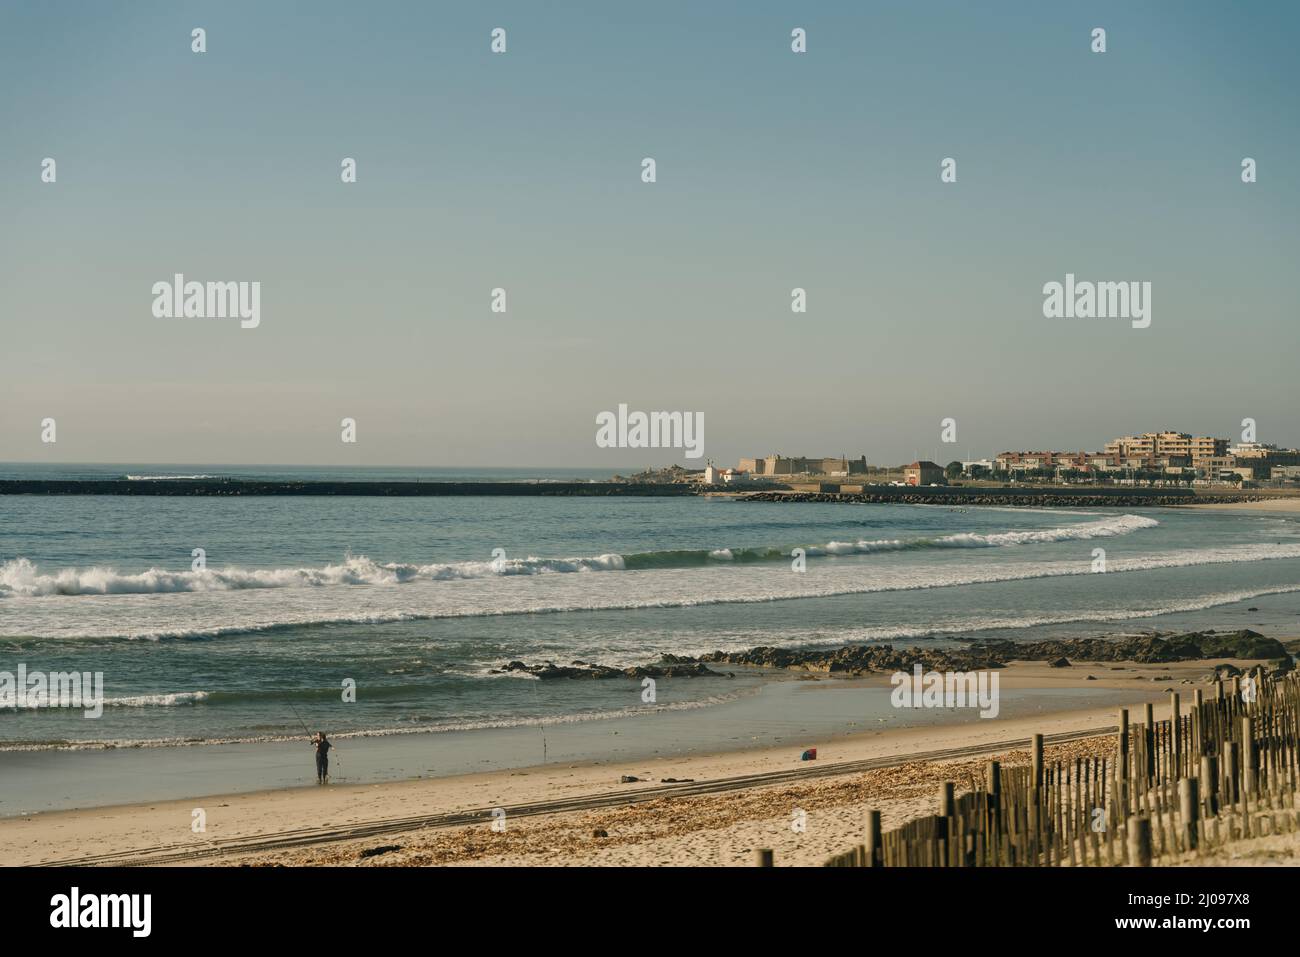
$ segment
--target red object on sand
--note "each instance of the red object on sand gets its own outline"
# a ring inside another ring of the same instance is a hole
[[[805,761],[810,760],[815,760],[817,757],[817,748],[806,749],[802,754],[801,760]]]

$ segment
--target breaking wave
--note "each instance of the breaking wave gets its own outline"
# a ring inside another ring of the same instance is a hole
[[[1133,515],[1122,515],[1058,528],[981,533],[961,533],[925,538],[833,542],[807,546],[676,550],[566,558],[529,558],[425,564],[376,562],[364,556],[349,556],[342,562],[319,567],[259,569],[232,567],[177,571],[153,568],[137,573],[124,573],[110,567],[73,568],[44,574],[29,559],[19,558],[0,564],[0,597],[22,597],[144,594],[349,585],[398,585],[419,581],[442,581],[510,576],[695,567],[717,563],[747,563],[786,560],[795,547],[803,548],[808,556],[860,555],[905,550],[1008,547],[1120,536],[1159,525],[1155,519]]]

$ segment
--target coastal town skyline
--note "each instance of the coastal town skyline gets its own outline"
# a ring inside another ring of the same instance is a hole
[[[1125,460],[1187,458],[1186,466],[1207,455],[1218,459],[1231,454],[1253,457],[1273,453],[1293,453],[1284,463],[1289,466],[1300,460],[1297,444],[1261,439],[1250,419],[1243,421],[1238,438],[1165,429],[1132,434],[1087,445],[1074,445],[1057,442],[1005,444],[992,451],[987,448],[969,448],[955,440],[930,443],[931,454],[924,454],[925,447],[917,443],[912,454],[894,458],[868,454],[857,445],[853,454],[843,451],[831,456],[784,455],[778,450],[761,455],[716,455],[706,451],[692,461],[675,449],[616,449],[628,462],[622,465],[595,460],[558,467],[539,462],[359,461],[232,461],[164,459],[138,459],[80,460],[63,458],[53,454],[43,458],[7,459],[0,455],[0,464],[27,466],[45,464],[101,466],[125,465],[241,467],[362,468],[544,470],[557,468],[588,472],[609,468],[616,474],[629,468],[652,469],[684,465],[690,471],[702,471],[707,464],[726,468],[734,461],[737,471],[762,472],[754,463],[775,457],[790,460],[824,461],[860,459],[873,470],[904,467],[919,460],[932,461],[942,466],[954,461],[966,463],[995,463],[1007,457],[1108,457],[1110,461],[1092,463],[1098,465],[1122,465]],[[1160,437],[1181,437],[1187,449],[1160,447]],[[1153,443],[1149,450],[1138,445],[1144,437]],[[940,423],[939,436],[946,425],[955,433],[954,423]],[[811,443],[791,442],[784,445],[795,448]],[[838,469],[825,468],[827,474]]]

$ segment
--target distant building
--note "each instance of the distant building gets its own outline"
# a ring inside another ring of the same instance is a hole
[[[942,483],[944,478],[944,472],[942,467],[933,462],[927,461],[918,461],[907,466],[904,470],[904,483],[911,486],[925,486],[936,483]]]
[[[721,468],[710,462],[705,468],[701,480],[703,484],[714,486],[719,485],[728,485],[750,481],[750,474],[746,471],[730,468]]]
[[[855,460],[844,457],[833,458],[786,457],[778,454],[765,457],[740,459],[738,470],[757,476],[799,475],[803,474],[836,475],[867,474],[867,466],[864,455]]]
[[[1228,455],[1228,439],[1206,436],[1194,437],[1190,434],[1166,431],[1121,437],[1105,444],[1105,454],[1125,460],[1136,460],[1148,467],[1154,467],[1158,460],[1171,458],[1188,460],[1193,466],[1201,459],[1220,458]]]
[[[1218,482],[1224,480],[1230,475],[1235,474],[1235,459],[1227,455],[1198,459],[1195,468],[1199,477],[1212,482]]]

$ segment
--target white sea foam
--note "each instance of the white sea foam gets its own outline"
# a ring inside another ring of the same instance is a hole
[[[170,707],[190,705],[207,700],[211,693],[207,691],[193,691],[191,692],[178,692],[109,698],[105,699],[104,703],[105,707]]]
[[[500,562],[470,562],[433,564],[377,563],[364,556],[350,557],[340,563],[313,568],[256,569],[232,567],[176,571],[154,568],[138,573],[122,573],[110,567],[72,568],[45,575],[25,557],[0,564],[0,594],[19,597],[144,594],[349,585],[396,585],[414,581],[438,581],[518,575],[613,570],[623,568],[622,556],[612,554],[586,558],[556,559],[527,558]]]
[[[1145,607],[1082,609],[1023,616],[976,616],[941,619],[922,626],[887,626],[839,629],[819,629],[806,632],[785,632],[781,637],[782,647],[829,647],[849,644],[885,642],[1006,630],[1020,630],[1044,626],[1092,622],[1103,623],[1156,618],[1168,615],[1201,611],[1267,596],[1300,592],[1300,583],[1279,586],[1217,593],[1171,602],[1167,601]],[[707,645],[677,650],[677,654],[700,655],[710,651],[748,649],[755,640],[752,632],[721,633],[712,632]],[[622,661],[601,662],[620,666]]]
[[[419,581],[438,581],[625,570],[628,562],[622,555],[609,553],[590,557],[517,559],[423,564],[376,562],[364,556],[350,556],[340,563],[316,567],[258,569],[233,566],[179,571],[153,568],[137,573],[122,573],[111,567],[72,568],[44,574],[29,559],[19,558],[0,564],[0,597],[21,597],[146,594],[351,585],[399,585]],[[1155,519],[1133,515],[1121,515],[1059,528],[982,533],[962,533],[932,538],[834,542],[806,549],[809,555],[849,555],[909,549],[1005,547],[1120,536],[1159,525]],[[646,567],[657,557],[665,559],[661,567],[672,567],[673,561],[689,562],[692,552],[669,551],[635,556]],[[737,557],[732,549],[722,548],[703,553],[713,562],[732,562]],[[785,557],[784,549],[767,549],[771,557]]]
[[[1123,515],[1066,527],[1031,530],[1016,530],[993,533],[957,533],[939,537],[918,539],[862,540],[855,542],[832,542],[819,548],[809,549],[809,554],[823,553],[834,555],[858,554],[928,548],[978,548],[1015,546],[1112,537],[1158,526],[1158,520],[1136,515]]]
[[[958,587],[966,585],[1092,575],[1091,557],[1086,551],[1077,559],[986,562],[904,563],[846,562],[824,564],[806,574],[792,574],[785,563],[762,563],[739,566],[721,562],[702,567],[631,571],[618,575],[534,576],[507,590],[489,578],[451,582],[414,582],[403,588],[254,590],[182,594],[161,602],[153,595],[105,595],[93,601],[61,596],[5,604],[3,633],[38,638],[201,638],[312,625],[378,624],[405,621],[581,611],[687,607]],[[1182,550],[1131,557],[1112,556],[1104,578],[1155,570],[1300,558],[1300,544],[1258,544]]]

